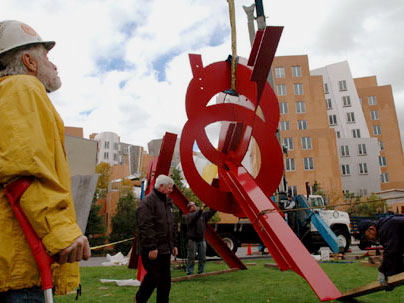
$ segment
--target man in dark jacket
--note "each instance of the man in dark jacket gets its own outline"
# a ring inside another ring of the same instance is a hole
[[[161,303],[169,302],[169,296],[171,285],[171,274],[170,270],[171,252],[175,257],[178,252],[176,245],[174,218],[172,211],[172,201],[166,196],[172,192],[174,183],[172,179],[165,175],[159,175],[156,179],[155,186],[152,192],[145,197],[141,202],[137,211],[138,231],[140,250],[143,265],[147,272],[140,286],[135,298],[135,302],[140,303],[146,303],[156,287],[157,289],[157,295],[156,302]]]
[[[204,236],[206,228],[206,224],[212,217],[216,212],[216,210],[205,211],[201,208],[202,209],[198,208],[194,202],[189,202],[187,206],[189,213],[185,215],[187,226],[187,256],[188,260],[187,265],[187,275],[193,274],[194,270],[194,264],[196,251],[198,254],[198,274],[204,273],[204,268],[206,261],[206,243],[204,239]]]
[[[377,221],[365,220],[359,223],[359,229],[361,240],[361,242],[368,241],[377,242],[381,244],[384,250],[383,255],[383,260],[381,265],[379,268],[379,272],[378,279],[380,283],[385,284],[387,277],[403,272],[404,272],[404,261],[403,257],[404,251],[404,217],[396,216],[389,216],[380,219]]]

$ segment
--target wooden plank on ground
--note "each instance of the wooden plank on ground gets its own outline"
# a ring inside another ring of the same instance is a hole
[[[279,269],[278,265],[274,263],[266,263],[265,262],[264,267],[270,268]]]
[[[170,280],[173,282],[183,281],[186,280],[190,280],[194,279],[198,277],[202,277],[218,275],[232,272],[240,270],[241,269],[235,268],[233,269],[229,269],[220,271],[210,272],[200,274],[196,274],[184,276],[173,278]]]
[[[351,290],[350,290],[342,294],[342,297],[339,298],[339,300],[361,296],[387,289],[385,288],[387,287],[382,285],[377,281],[365,285]],[[388,286],[396,286],[403,285],[404,283],[404,273],[401,273],[396,275],[388,277]]]

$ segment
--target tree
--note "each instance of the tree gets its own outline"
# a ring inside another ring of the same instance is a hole
[[[139,202],[134,196],[133,192],[129,191],[127,195],[120,198],[118,202],[117,211],[115,215],[112,219],[112,231],[109,238],[110,242],[115,242],[131,238],[133,237],[136,231],[136,212]],[[121,252],[126,255],[129,251],[132,245],[131,241],[130,241],[114,245],[114,252]]]
[[[371,217],[377,214],[386,212],[387,205],[385,200],[381,200],[380,197],[375,194],[373,194],[368,197],[364,198],[358,197],[352,197],[352,196],[348,198],[350,205],[348,212],[351,216],[369,216]]]
[[[202,206],[204,204],[192,190],[191,188],[185,186],[183,182],[184,178],[182,177],[180,169],[174,168],[172,171],[171,177],[178,188],[187,198],[190,202],[191,201],[195,202],[198,206]]]
[[[112,168],[110,164],[105,162],[100,162],[96,167],[96,173],[100,175],[99,176],[97,185],[97,189],[99,189],[99,197],[105,197],[106,193],[107,193],[108,189],[109,182],[112,170]]]
[[[126,186],[131,187],[133,186],[133,182],[129,179],[128,178],[124,178],[122,181],[122,186]]]
[[[183,185],[183,180],[184,180],[181,174],[181,170],[177,168],[173,168],[171,175],[171,177],[176,185],[180,191],[183,191],[185,187],[184,183]]]
[[[325,201],[326,199],[326,195],[324,191],[322,189],[320,183],[318,183],[315,179],[312,189],[312,194],[315,195],[321,195],[324,199]]]
[[[93,199],[86,228],[85,235],[88,237],[91,248],[92,247],[104,244],[107,237],[104,235],[107,229],[107,228],[104,222],[104,218],[99,213],[101,206],[96,203],[98,194],[96,190]],[[94,250],[95,254],[103,253],[103,250]]]

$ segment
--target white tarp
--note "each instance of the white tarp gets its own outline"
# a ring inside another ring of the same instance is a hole
[[[113,266],[128,265],[129,259],[129,257],[125,257],[121,252],[118,253],[112,256],[109,254],[106,255],[107,262],[102,262],[101,266]]]
[[[140,286],[140,281],[131,279],[125,280],[118,280],[104,279],[100,279],[101,283],[116,283],[117,286]]]

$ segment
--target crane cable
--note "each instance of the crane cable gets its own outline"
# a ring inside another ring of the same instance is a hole
[[[229,7],[229,11],[231,30],[231,45],[232,51],[231,72],[231,88],[234,92],[236,89],[236,77],[237,55],[237,49],[236,32],[235,11],[235,9],[234,0],[227,0]]]

